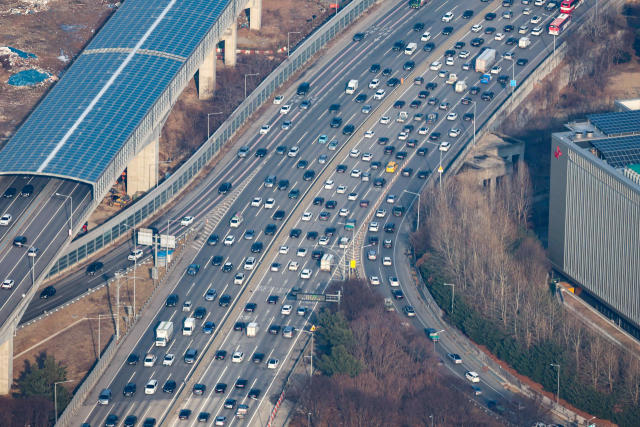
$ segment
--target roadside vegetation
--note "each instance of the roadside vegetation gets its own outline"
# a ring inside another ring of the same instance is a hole
[[[603,419],[608,419],[623,427],[640,426],[640,361],[634,355],[626,354],[589,329],[564,309],[555,296],[555,288],[549,284],[549,268],[544,250],[529,228],[529,212],[531,188],[526,165],[521,163],[512,179],[504,179],[492,200],[475,185],[451,180],[426,192],[421,214],[425,221],[419,230],[410,237],[416,253],[417,265],[429,290],[451,323],[476,343],[483,346],[519,373],[542,385],[546,391],[556,393],[557,370],[551,364],[560,365],[560,398],[581,410]],[[455,301],[451,310],[451,289],[443,283],[455,283]]]

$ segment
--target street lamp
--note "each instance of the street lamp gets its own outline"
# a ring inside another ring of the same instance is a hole
[[[510,82],[511,90],[511,101],[513,104],[513,96],[515,88],[516,87],[512,85],[512,83],[515,79],[515,60],[513,56],[510,56],[512,57],[508,59],[512,62],[512,82]],[[555,47],[555,43],[554,41],[554,45]]]
[[[209,119],[211,115],[215,115],[224,114],[224,112],[219,112],[215,113],[209,113],[207,114],[208,130],[208,135],[207,139],[211,138],[210,137],[210,123]],[[246,97],[246,88],[245,90],[245,99]]]
[[[477,145],[476,144],[476,123],[475,125],[476,119],[476,102],[474,101],[469,101],[472,102],[474,107],[473,120],[473,146]]]
[[[433,415],[430,415],[429,417],[431,420],[431,426],[433,427],[434,420],[433,419]]]
[[[55,422],[56,424],[58,419],[57,402],[57,385],[63,383],[73,382],[75,380],[65,380],[67,381],[54,382],[54,396],[55,416]]]
[[[287,51],[288,59],[290,55],[290,53],[289,55],[290,47],[290,40],[289,35],[292,34],[300,34],[300,32],[288,32],[287,39],[288,37],[288,42]]]
[[[349,246],[350,246],[351,250],[351,257],[348,264],[349,266],[349,274],[348,276],[350,280],[351,274],[351,263],[350,261],[355,259],[355,224],[352,230],[352,240]],[[345,223],[338,222],[339,225],[345,226],[349,224]],[[345,262],[347,261],[346,258],[346,247],[345,250]]]
[[[436,334],[439,334],[445,331],[444,328],[443,330],[437,331]],[[434,341],[434,354],[435,352],[436,342],[438,342],[434,340],[433,343]]]
[[[69,199],[70,201],[71,208],[70,221],[69,236],[72,237],[73,223],[73,207],[72,196],[70,195],[66,195],[58,193],[55,193],[56,196],[63,197]]]
[[[245,77],[245,100],[247,97],[247,77],[250,76],[256,76],[260,74],[258,73],[254,73],[250,74],[246,74]]]
[[[560,365],[554,364],[550,364],[550,366],[555,367],[557,367],[557,387],[556,402],[558,405],[559,401],[559,384],[560,386],[559,379],[560,369]]]
[[[420,194],[418,193],[412,192],[407,190],[403,190],[403,192],[405,192],[416,195],[418,198],[418,210],[417,219],[416,232],[417,230],[418,232],[420,220],[419,222],[420,216]],[[411,208],[412,203],[413,205],[413,200],[412,202],[409,208]],[[415,202],[415,198],[414,196],[414,200]]]
[[[444,286],[450,286],[452,287],[452,291],[451,308],[451,312],[453,315],[454,305],[454,295],[455,285],[453,284],[448,284],[444,283]]]

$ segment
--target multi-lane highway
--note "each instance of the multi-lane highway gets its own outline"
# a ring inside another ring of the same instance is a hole
[[[203,394],[193,395],[177,407],[193,411],[188,425],[194,425],[199,412],[210,413],[209,425],[216,416],[227,416],[227,425],[234,423],[233,410],[223,408],[227,398],[250,405],[249,423],[261,423],[256,410],[274,390],[272,386],[309,316],[312,305],[291,300],[290,289],[298,285],[304,293],[324,289],[331,275],[319,271],[319,262],[311,258],[312,251],[318,250],[341,257],[337,242],[340,236],[352,237],[343,224],[351,218],[360,226],[387,185],[375,189],[372,182],[378,178],[390,179],[402,170],[385,171],[389,161],[406,162],[413,171],[408,177],[400,176],[388,191],[396,200],[381,203],[385,213],[374,219],[380,227],[366,236],[379,236],[379,244],[364,249],[376,251],[376,260],[365,260],[367,275],[380,277],[381,283],[376,289],[391,297],[390,277],[400,276],[393,267],[398,261],[393,248],[383,248],[384,239],[394,239],[395,231],[384,231],[391,222],[397,230],[403,218],[390,215],[394,205],[408,208],[414,196],[406,191],[418,192],[425,182],[420,171],[432,172],[452,151],[437,150],[443,140],[454,146],[468,141],[473,125],[461,118],[473,110],[473,103],[466,105],[459,103],[464,96],[477,103],[475,120],[491,114],[508,94],[495,75],[490,84],[480,84],[477,72],[461,69],[463,62],[471,61],[485,45],[497,49],[500,55],[513,49],[516,59],[527,58],[529,63],[520,67],[509,60],[499,59],[500,74],[515,75],[520,82],[551,49],[552,39],[545,33],[535,37],[527,50],[507,45],[491,36],[468,32],[446,36],[441,33],[445,26],[460,28],[467,22],[460,17],[467,8],[450,2],[435,2],[416,12],[403,2],[388,6],[363,29],[366,38],[356,43],[349,40],[334,49],[303,77],[312,85],[308,96],[295,95],[288,89],[282,104],[272,106],[267,118],[238,144],[251,147],[249,157],[232,159],[188,197],[190,202],[174,207],[171,219],[177,220],[184,215],[203,216],[224,197],[216,190],[222,182],[240,183],[258,164],[263,166],[213,233],[220,237],[216,245],[206,245],[206,235],[193,248],[192,262],[202,267],[194,277],[183,272],[170,291],[180,296],[177,306],[164,306],[156,312],[137,342],[128,347],[142,358],[149,352],[159,359],[152,367],[122,363],[113,378],[102,378],[97,388],[112,388],[114,397],[109,405],[97,405],[95,400],[86,401],[83,420],[93,426],[102,426],[110,413],[118,416],[121,422],[128,416],[163,418],[174,395],[161,391],[167,381],[176,381],[178,388],[195,366],[184,362],[183,356],[188,349],[203,350],[215,335],[203,332],[205,322],[214,322],[218,329],[229,310],[218,303],[224,294],[235,301],[250,279],[259,283],[248,299],[257,306],[239,317],[228,318],[228,322],[257,322],[261,327],[256,337],[247,337],[244,330],[230,331],[212,351],[227,351],[225,360],[213,359],[196,381],[207,386]],[[420,38],[428,30],[437,47],[463,41],[470,59],[454,58],[454,65],[442,66],[482,90],[477,95],[457,94],[435,72],[423,66],[445,59],[429,57]],[[539,26],[547,25],[552,16],[537,6],[531,15],[523,15],[524,6],[518,4],[510,8],[516,14],[508,20],[498,17],[481,25],[496,27],[500,33],[504,25],[522,26],[534,16],[541,16]],[[334,184],[308,194],[302,202],[308,215],[288,218],[312,183],[302,178],[311,169],[318,177],[326,167]],[[165,320],[174,321],[176,336],[168,348],[154,347],[153,327]],[[289,248],[263,258],[274,236],[265,233],[271,224],[288,237],[283,245]],[[342,132],[350,123],[357,128],[372,116],[375,124],[367,128],[375,134],[370,138],[351,139]],[[199,306],[206,310],[192,335],[181,335],[183,318],[193,316]],[[244,267],[248,257],[254,256],[262,264],[280,264],[255,277]],[[482,377],[483,400],[499,395],[499,383],[488,374]],[[109,255],[107,267],[120,268],[130,248],[124,245]],[[299,331],[290,339],[268,332],[270,325],[293,326]],[[418,43],[419,48],[411,56],[391,48],[399,40]],[[406,123],[416,125],[406,140],[417,139],[413,148],[397,137]],[[439,111],[439,119],[433,125],[413,119],[415,113],[427,114]],[[403,108],[377,108],[389,97],[406,102]],[[345,84],[351,79],[359,80],[359,89],[351,95],[345,94]],[[151,379],[158,380],[158,391],[145,396],[144,385]],[[238,228],[229,228],[229,220],[236,211],[244,218]],[[487,3],[475,2],[466,7],[484,16]],[[122,396],[128,382],[138,385],[133,397]],[[418,97],[428,83],[439,83],[424,99]],[[409,121],[400,124],[395,120],[400,111],[409,112]],[[166,353],[176,355],[171,367],[161,365]],[[273,187],[264,186],[265,177],[272,174],[278,175]],[[410,79],[392,88],[386,85],[390,78]],[[423,329],[430,321],[418,313],[415,323]],[[402,68],[408,60],[415,61],[416,74]],[[391,267],[382,267],[381,256],[390,256],[394,261]],[[446,11],[455,14],[452,22],[444,23],[440,18]],[[378,89],[387,90],[381,102],[371,98]],[[484,91],[494,91],[493,100],[483,101],[479,98]],[[235,350],[245,354],[239,363],[230,361]],[[472,48],[471,39],[483,36],[484,45]],[[209,289],[216,289],[215,301],[206,301],[205,295]],[[335,116],[343,118],[340,128],[329,127]],[[74,287],[80,276],[74,276],[61,287]],[[248,398],[251,389],[260,389],[258,400]],[[180,424],[173,412],[167,416],[170,425]],[[266,134],[256,132],[264,123],[272,126]],[[329,149],[335,139],[339,150],[348,141],[347,149],[335,151]],[[243,284],[233,284],[238,273],[245,273]],[[255,352],[265,355],[260,364],[252,361]],[[243,389],[234,387],[239,378],[248,381]],[[216,384],[227,384],[225,392],[215,393]],[[250,251],[256,242],[264,244],[261,252]],[[378,88],[368,88],[372,79],[382,80]],[[329,112],[330,104],[341,104],[338,113]],[[182,302],[192,301],[191,311],[183,311]],[[258,149],[267,149],[265,158],[254,156]],[[275,369],[268,368],[267,360],[278,359]],[[408,107],[414,99],[422,102],[415,110]],[[458,136],[448,136],[452,127],[461,130]],[[438,97],[437,105],[426,105],[430,97]],[[411,84],[416,76],[425,79],[421,85]],[[434,131],[442,134],[438,140],[428,140]],[[284,220],[273,219],[277,211],[283,211]],[[288,114],[279,112],[284,105],[292,105]],[[233,245],[225,246],[222,242],[233,235]],[[450,121],[444,117],[453,111],[459,115]],[[291,314],[283,313],[283,306],[293,305]],[[354,102],[359,95],[368,95],[363,103]],[[399,151],[406,152],[404,160],[394,158]],[[421,31],[412,30],[417,22],[425,25]],[[380,71],[369,71],[373,63],[380,64]],[[296,155],[287,155],[292,147],[300,147]],[[454,368],[458,374],[470,365],[462,365]],[[283,121],[291,121],[288,131],[281,127]],[[307,109],[300,108],[304,100],[312,102]],[[492,6],[498,15],[507,8]],[[447,111],[437,108],[442,103],[449,103]],[[228,262],[232,264],[228,273],[221,268]],[[424,126],[430,129],[421,135],[417,129]],[[369,113],[362,112],[364,105],[372,105]],[[305,269],[310,269],[308,280],[302,277]],[[278,297],[274,304],[268,304],[269,297]],[[390,68],[389,76],[381,76],[385,68]],[[268,199],[274,199],[272,207],[265,206]],[[386,123],[380,123],[383,116],[392,118]],[[309,309],[298,316],[300,306]],[[424,156],[418,155],[420,149],[427,149]],[[445,351],[452,344],[443,341]],[[288,268],[297,262],[296,270]]]

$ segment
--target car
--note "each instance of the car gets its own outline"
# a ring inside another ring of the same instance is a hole
[[[382,116],[380,119],[379,123],[382,124],[388,124],[390,121],[391,120],[390,117],[386,116]]]
[[[403,66],[403,70],[406,71],[411,71],[415,66],[415,62],[413,61],[406,61],[404,65]]]
[[[225,392],[227,388],[227,384],[225,383],[217,383],[214,389],[214,392],[217,393],[225,393]]]
[[[470,381],[475,383],[476,382],[480,382],[480,380],[479,376],[476,372],[472,371],[468,371],[466,372],[465,373],[465,377]]]
[[[248,380],[240,378],[238,379],[237,379],[235,384],[235,388],[245,388],[248,383]]]
[[[374,95],[373,98],[375,100],[381,100],[384,98],[385,94],[386,93],[384,89],[378,89]]]
[[[452,353],[447,353],[446,356],[455,364],[462,364],[462,359],[458,354]]]
[[[490,35],[495,33],[496,29],[497,28],[491,27],[486,27],[484,33]]]
[[[116,427],[119,421],[119,417],[117,415],[113,414],[109,414],[106,418],[105,423],[105,427]]]
[[[440,151],[448,151],[450,147],[451,144],[448,142],[444,141],[440,143],[439,148]]]
[[[197,421],[200,422],[208,422],[208,421],[210,417],[210,413],[206,412],[201,412],[198,414]]]
[[[336,193],[339,194],[345,194],[348,188],[346,185],[339,185],[336,190]]]
[[[355,102],[360,103],[361,103],[365,102],[368,96],[365,94],[360,94],[355,98]]]
[[[403,160],[406,158],[407,154],[407,152],[405,151],[398,151],[395,156],[396,159]]]
[[[392,294],[394,298],[399,300],[404,298],[404,294],[401,290],[397,289],[399,290],[394,290],[393,289]]]
[[[484,38],[478,37],[473,39],[470,41],[471,46],[477,47],[483,44],[484,42]]]
[[[145,394],[154,394],[157,390],[158,385],[158,381],[154,379],[151,379],[146,383],[144,391],[145,391]]]
[[[311,103],[311,101],[309,100],[303,100],[300,105],[300,109],[305,110],[306,110],[310,107]]]
[[[383,164],[379,161],[373,161],[375,162],[371,162],[371,168],[372,170],[376,170],[380,168],[382,165]]]
[[[381,68],[380,64],[375,63],[373,64],[372,64],[369,70],[372,73],[377,73],[379,72]]]
[[[259,397],[261,393],[261,390],[259,389],[251,389],[248,394],[247,396],[249,399],[258,400]]]
[[[491,74],[499,74],[501,72],[502,68],[501,66],[497,65],[493,67],[492,67],[490,71]]]
[[[516,64],[520,66],[524,66],[528,63],[528,59],[524,58],[521,58],[516,61]]]
[[[214,425],[217,426],[225,426],[227,421],[227,417],[225,416],[219,415],[221,416],[217,416],[215,419]],[[357,38],[354,35],[354,41],[360,41],[355,39]]]
[[[313,271],[310,269],[303,269],[300,274],[301,279],[309,279],[312,277]]]
[[[395,149],[395,147],[393,146],[387,146],[383,151],[384,154],[386,154],[390,155],[394,153]]]
[[[400,41],[395,42],[392,48],[395,51],[400,51],[404,49],[406,45],[406,43],[402,40],[398,40]]]
[[[456,128],[451,128],[448,134],[449,137],[451,137],[455,138],[459,136],[461,132],[461,130]]]
[[[281,314],[286,315],[290,315],[293,309],[293,306],[291,305],[283,305],[281,309]]]
[[[539,24],[542,20],[542,18],[541,17],[536,15],[531,18],[529,22],[532,24]]]
[[[370,130],[368,131],[366,131],[364,135],[365,138],[373,138],[373,137],[375,134],[375,132]]]
[[[344,126],[342,133],[345,135],[350,135],[354,132],[355,128],[355,126],[351,124]]]
[[[439,98],[435,97],[432,97],[428,99],[427,104],[430,105],[437,105],[439,101]]]
[[[194,312],[194,318],[197,319],[204,319],[204,318],[206,315],[206,309],[203,307],[197,307],[195,311]]]
[[[505,38],[505,34],[501,33],[497,33],[494,37],[495,40],[500,41],[504,39]]]
[[[510,19],[514,16],[514,12],[510,10],[509,10],[502,13],[502,17],[505,19]]]
[[[547,11],[553,11],[558,8],[558,3],[556,2],[549,2],[545,7],[544,9]]]
[[[448,12],[444,14],[442,18],[442,22],[449,22],[453,20],[454,16],[455,15],[451,12]]]
[[[173,354],[165,354],[165,355],[162,362],[163,366],[172,366],[173,363],[175,359],[175,355]]]
[[[385,232],[390,233],[394,232],[395,230],[395,224],[393,223],[387,223],[384,228]]]
[[[241,285],[243,284],[245,278],[245,274],[243,273],[237,273],[234,278],[234,284]]]
[[[437,141],[441,137],[441,133],[439,132],[432,132],[429,137],[429,140],[432,141]]]
[[[372,80],[371,80],[368,86],[371,89],[377,89],[380,83],[380,79],[374,79]]]
[[[495,13],[487,13],[484,18],[485,20],[490,21],[494,20],[497,16]]]
[[[479,93],[480,89],[480,88],[476,86],[472,86],[469,91],[469,92],[471,95],[475,95]]]
[[[40,298],[42,299],[46,299],[55,295],[56,294],[56,290],[55,287],[51,286],[47,286],[40,294]]]
[[[455,120],[458,118],[458,114],[455,112],[451,112],[447,115],[446,119],[450,121],[454,121]]]
[[[385,168],[386,172],[390,173],[394,173],[397,169],[398,168],[398,164],[395,162],[389,162]],[[389,148],[388,146],[387,148]]]
[[[474,114],[472,113],[466,113],[465,115],[464,113],[463,119],[464,121],[468,121],[473,122],[474,120]]]
[[[223,350],[218,350],[217,352],[216,350],[215,357],[214,355],[215,360],[223,360],[225,359],[227,355],[227,351]],[[226,389],[226,384],[225,387]]]
[[[241,363],[244,359],[244,353],[240,351],[235,351],[232,355],[232,363]]]
[[[324,154],[323,154],[319,156],[318,161],[319,164],[325,164],[327,162],[328,156]]]
[[[337,202],[332,200],[330,200],[325,203],[325,208],[328,209],[335,209],[337,205]]]
[[[486,101],[490,101],[493,99],[494,95],[495,94],[491,91],[486,91],[481,95],[481,99]]]
[[[4,214],[0,219],[0,226],[8,226],[10,223],[12,219],[12,215],[10,214]],[[131,256],[132,255],[128,256],[131,257]],[[132,252],[133,254],[133,251]]]
[[[288,114],[292,109],[292,105],[288,104],[284,105],[283,105],[280,110],[280,114]]]
[[[384,218],[386,215],[386,210],[382,208],[376,210],[375,216],[379,218]]]
[[[471,31],[477,33],[481,31],[482,31],[483,27],[481,24],[476,24],[471,27]]]
[[[487,403],[488,408],[492,411],[498,413],[496,414],[503,415],[506,411],[506,409],[501,405],[500,405],[498,401],[494,400],[489,400]],[[539,425],[541,424],[536,424]]]
[[[203,395],[206,390],[206,385],[198,383],[197,383],[193,385],[192,393],[195,395]]]
[[[305,257],[307,255],[308,251],[306,248],[299,248],[296,252],[296,256],[301,257]]]
[[[415,317],[415,315],[416,315],[414,310],[413,307],[409,306],[404,306],[403,309],[403,313],[408,317]]]
[[[506,33],[512,32],[515,28],[513,25],[507,25],[503,27],[503,31]]]
[[[386,183],[386,179],[384,178],[375,178],[373,182],[373,187],[376,188],[383,188]]]
[[[189,275],[193,275],[193,276],[197,275],[198,272],[200,268],[200,265],[198,264],[192,264],[188,266],[187,273]]]
[[[238,321],[237,323],[236,321],[233,327],[233,330],[236,331],[243,331],[245,328],[247,323]]]
[[[297,156],[299,152],[299,147],[295,146],[290,148],[287,154],[288,157],[297,157]]]
[[[528,26],[524,25],[518,28],[518,33],[521,34],[526,34],[528,31]]]
[[[540,36],[543,32],[544,31],[542,27],[536,27],[532,29],[531,34],[533,36]]]
[[[441,69],[442,67],[442,63],[438,61],[437,61],[430,63],[430,70],[435,71],[437,71]]]
[[[424,51],[429,52],[433,51],[435,48],[435,43],[431,42],[427,42],[429,43],[426,43],[423,49]]]
[[[215,323],[213,322],[208,321],[203,324],[202,329],[204,334],[212,334],[215,330]]]
[[[302,316],[306,315],[308,308],[303,306],[299,307],[298,306],[297,312],[296,310],[297,315]]]

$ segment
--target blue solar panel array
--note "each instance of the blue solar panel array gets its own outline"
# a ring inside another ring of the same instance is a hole
[[[601,152],[608,164],[616,168],[620,168],[635,164],[640,164],[640,135],[628,136],[603,139],[597,139],[589,142]]]
[[[590,115],[586,117],[594,124],[598,129],[608,136],[635,133],[640,132],[640,111],[626,111],[628,112],[607,113]]]
[[[63,145],[59,143],[127,58],[129,53],[100,52],[82,54],[76,61],[0,153],[0,173],[36,173],[57,146],[59,150],[42,171],[42,173],[93,183],[97,180],[177,73],[183,63],[179,58],[161,56],[167,54],[188,58],[219,16],[230,0],[178,0],[174,4],[141,46],[142,50],[156,51],[152,54],[136,53],[69,137]],[[98,49],[133,49],[169,4],[169,0],[128,0],[112,17],[87,48],[87,52]]]

